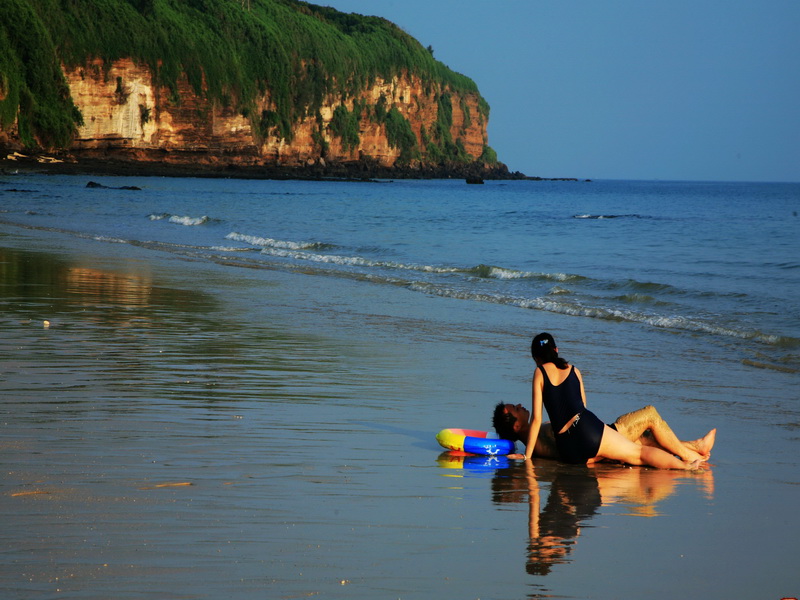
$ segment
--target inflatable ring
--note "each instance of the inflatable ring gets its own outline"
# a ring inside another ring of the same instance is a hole
[[[513,441],[499,438],[496,434],[483,431],[463,429],[444,429],[436,435],[437,442],[443,447],[450,450],[482,455],[507,455],[513,453],[516,445]]]

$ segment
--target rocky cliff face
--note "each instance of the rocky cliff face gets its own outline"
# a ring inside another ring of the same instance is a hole
[[[95,157],[114,156],[140,161],[157,161],[175,164],[198,163],[212,165],[258,165],[294,167],[367,161],[389,168],[399,163],[403,149],[387,130],[387,122],[376,116],[394,108],[407,122],[416,139],[416,149],[401,160],[413,168],[433,160],[426,150],[432,138],[449,134],[450,143],[461,147],[465,161],[478,161],[487,143],[486,122],[478,94],[456,92],[407,74],[386,81],[378,79],[369,87],[344,101],[339,97],[326,97],[318,111],[293,123],[291,135],[279,136],[276,129],[262,126],[259,117],[275,110],[268,92],[257,99],[255,108],[247,116],[197,93],[184,77],[178,80],[177,91],[158,86],[151,69],[128,58],[107,65],[98,60],[78,68],[64,70],[71,96],[84,118],[70,151],[79,156]],[[332,125],[335,111],[340,105],[356,116],[359,130],[355,142],[343,140]]]

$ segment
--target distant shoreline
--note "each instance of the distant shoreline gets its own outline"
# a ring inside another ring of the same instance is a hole
[[[342,164],[320,165],[316,164],[305,167],[287,167],[264,165],[213,164],[184,162],[180,163],[128,160],[114,157],[106,158],[64,156],[56,154],[14,153],[3,152],[0,161],[0,176],[28,172],[56,175],[119,176],[137,177],[148,176],[279,180],[365,181],[400,179],[530,180],[535,181],[580,181],[576,178],[553,178],[531,177],[519,172],[511,172],[501,163],[495,167],[488,168],[475,164],[411,167],[387,167],[364,161]]]

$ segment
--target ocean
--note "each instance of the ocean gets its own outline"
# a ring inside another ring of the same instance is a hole
[[[779,597],[799,594],[796,567],[800,522],[796,516],[800,414],[800,184],[612,181],[374,181],[358,182],[22,175],[0,175],[0,297],[4,334],[0,347],[0,446],[4,459],[0,506],[6,517],[0,591],[4,597],[102,598],[189,597],[483,598],[648,596]],[[606,466],[590,469],[538,461],[535,476],[513,461],[454,458],[442,452],[433,435],[445,426],[488,429],[495,402],[530,403],[530,337],[543,330],[553,333],[563,355],[583,371],[589,407],[606,420],[651,403],[685,440],[718,428],[711,470],[700,475]],[[532,524],[539,511],[569,526],[544,547]],[[560,510],[556,497],[577,498],[572,510]],[[766,543],[753,553],[751,535]]]

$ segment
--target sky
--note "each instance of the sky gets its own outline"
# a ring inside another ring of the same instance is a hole
[[[452,69],[473,79],[490,106],[489,143],[509,169],[532,176],[607,179],[736,181],[800,181],[800,0],[672,0],[665,2],[642,0],[493,0],[311,0],[341,11],[380,16],[394,22],[434,52],[434,56]]]

